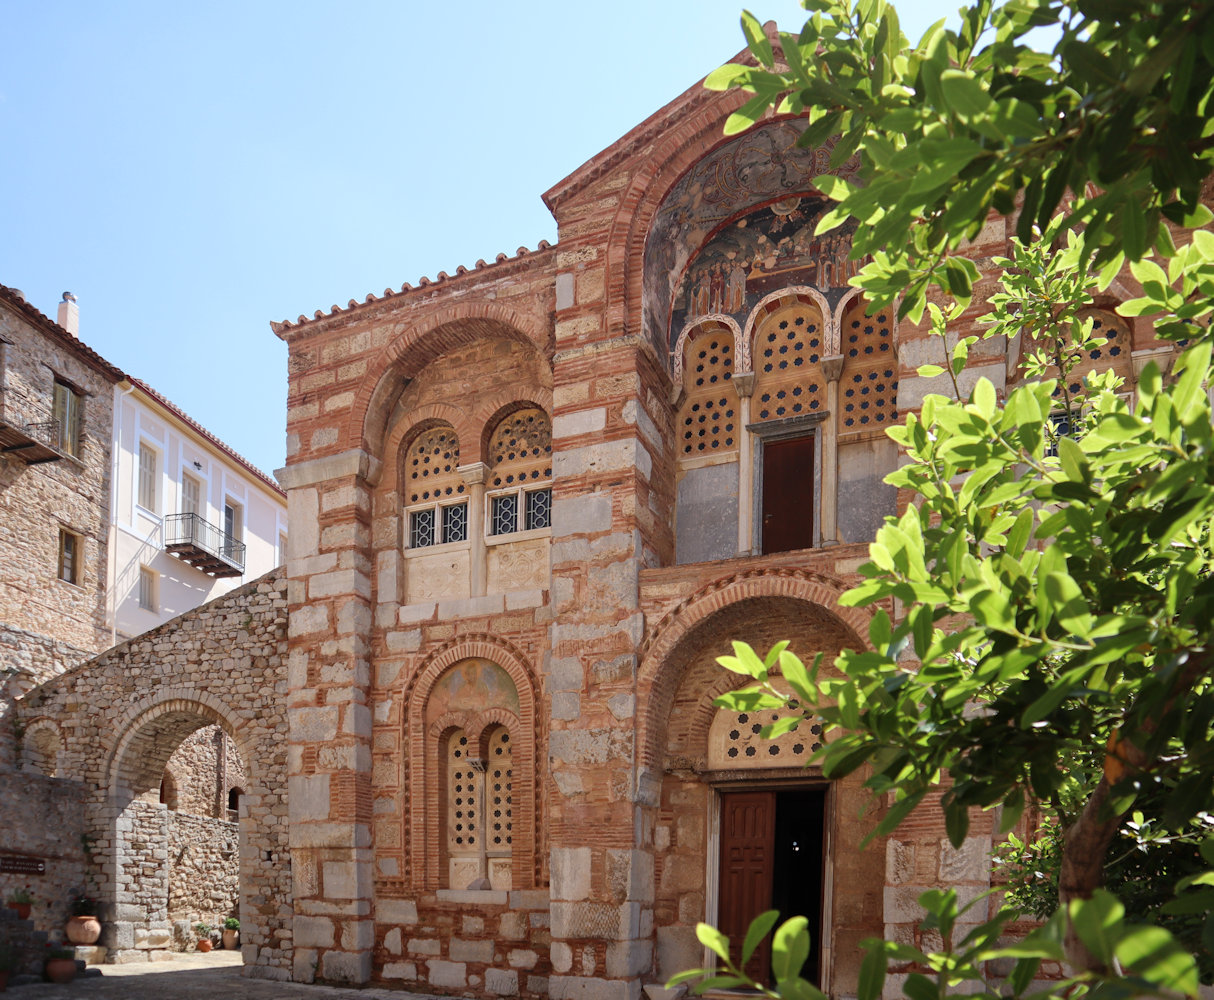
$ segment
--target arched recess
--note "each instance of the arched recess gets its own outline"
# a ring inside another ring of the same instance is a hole
[[[348,419],[348,439],[360,441],[363,448],[372,456],[381,456],[395,405],[408,385],[428,364],[453,349],[487,338],[502,338],[531,346],[550,361],[554,347],[554,334],[548,317],[523,313],[496,302],[454,304],[427,314],[421,323],[407,328],[381,350],[368,366],[368,373],[357,391]]]
[[[862,609],[839,606],[838,597],[848,588],[841,580],[827,575],[798,570],[752,571],[724,579],[690,596],[668,611],[648,632],[642,646],[642,657],[638,672],[638,693],[647,710],[639,716],[638,761],[640,768],[658,768],[663,756],[663,731],[685,663],[675,654],[702,623],[726,608],[738,609],[747,600],[791,600],[811,619],[844,631],[849,646],[862,649],[871,615]],[[728,639],[751,641],[752,627],[741,615]],[[716,619],[723,627],[729,620]],[[728,640],[722,652],[729,652]]]
[[[61,773],[61,754],[63,749],[62,738],[58,724],[53,719],[39,718],[30,721],[24,728],[21,747],[23,767],[48,777],[59,777]]]
[[[540,817],[540,757],[543,742],[537,730],[536,706],[538,690],[533,670],[523,653],[494,635],[467,635],[436,649],[420,666],[405,694],[406,714],[407,781],[405,826],[410,830],[409,880],[416,890],[445,888],[445,759],[442,755],[443,740],[455,729],[461,729],[474,745],[489,726],[502,725],[511,733],[513,768],[513,839],[510,868],[513,889],[530,889],[541,885],[544,853]],[[483,660],[505,672],[517,694],[517,709],[505,713],[500,705],[435,713],[430,698],[437,684],[453,666]]]
[[[158,698],[154,695],[139,700],[115,722],[111,731],[119,736],[102,765],[104,799],[90,818],[96,844],[93,857],[103,875],[103,899],[113,905],[106,932],[111,947],[131,947],[120,943],[130,934],[164,928],[169,919],[171,802],[160,801],[167,763],[178,746],[200,728],[217,725],[233,741],[245,765],[250,788],[245,811],[239,822],[240,849],[231,851],[239,867],[239,912],[243,947],[253,949],[252,965],[260,948],[279,948],[280,932],[290,925],[280,913],[280,901],[291,897],[291,876],[288,866],[265,864],[270,858],[288,858],[287,831],[277,815],[285,804],[285,759],[264,735],[254,738],[239,712],[208,692],[178,687]]]
[[[847,995],[856,989],[855,969],[848,964],[860,939],[883,930],[884,843],[860,851],[859,844],[878,814],[856,774],[835,784],[825,781],[819,768],[805,766],[822,733],[811,719],[799,724],[806,730],[776,743],[763,742],[755,732],[776,713],[731,713],[712,704],[718,695],[746,685],[749,679],[725,670],[714,661],[737,639],[748,641],[761,653],[784,638],[804,662],[823,652],[828,664],[842,648],[862,648],[863,619],[834,603],[839,590],[826,579],[754,578],[728,581],[696,597],[658,624],[641,665],[639,702],[649,704],[642,720],[642,788],[649,791],[643,807],[654,826],[655,924],[662,945],[654,972],[660,980],[700,955],[694,927],[702,919],[722,925],[753,897],[749,889],[741,901],[728,880],[725,863],[730,802],[761,803],[777,834],[812,803],[818,830],[802,827],[798,846],[814,855],[810,867],[822,881],[798,885],[800,912],[813,915],[813,939],[828,943],[821,971],[831,984],[830,995]],[[779,867],[752,874],[756,894],[771,893],[763,907],[786,908],[779,895],[784,881]],[[847,880],[847,905],[835,906],[831,894],[835,878]],[[713,754],[713,739],[726,742],[725,753]]]

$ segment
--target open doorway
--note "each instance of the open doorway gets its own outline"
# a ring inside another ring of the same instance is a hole
[[[736,962],[751,919],[769,909],[780,910],[781,922],[799,914],[807,918],[810,935],[810,952],[801,975],[818,986],[822,984],[822,940],[824,929],[824,876],[826,857],[827,787],[812,786],[787,789],[721,791],[718,925],[737,949]],[[772,983],[770,938],[755,953],[745,971],[758,982]]]

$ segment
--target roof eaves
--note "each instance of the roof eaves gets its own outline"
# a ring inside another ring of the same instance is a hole
[[[185,411],[141,380],[131,377],[130,382],[154,402],[166,410],[247,471],[258,479],[276,495],[285,500],[286,494],[276,481],[240,455],[229,446],[188,415]]]
[[[416,286],[408,282],[403,283],[398,292],[388,287],[379,297],[369,292],[362,303],[352,298],[344,309],[335,303],[327,313],[319,309],[310,317],[300,314],[296,321],[284,320],[280,322],[271,321],[270,325],[273,332],[281,337],[291,331],[310,324],[359,309],[424,288],[430,288],[456,280],[465,275],[501,265],[517,263],[524,258],[535,257],[554,247],[546,240],[540,240],[534,252],[520,245],[513,257],[500,252],[491,263],[479,258],[474,267],[458,266],[453,276],[441,270],[433,281],[425,275],[420,278]]]
[[[85,362],[115,383],[122,381],[128,377],[124,372],[113,365],[95,351],[29,303],[14,289],[0,284],[0,299],[20,313],[22,317],[63,346],[77,353]]]

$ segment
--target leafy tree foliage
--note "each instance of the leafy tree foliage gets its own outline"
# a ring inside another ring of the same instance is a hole
[[[768,675],[776,669],[832,735],[815,760],[831,778],[866,768],[866,786],[893,802],[872,833],[889,834],[949,775],[943,805],[949,839],[960,846],[974,808],[997,810],[999,832],[1011,832],[1029,801],[1045,804],[1058,819],[1058,910],[1021,945],[999,946],[1010,908],[961,935],[955,894],[930,892],[921,899],[945,946],[933,954],[891,942],[869,942],[860,1000],[879,996],[888,960],[915,963],[904,990],[914,1000],[943,995],[991,995],[983,963],[998,957],[1014,963],[1004,994],[1027,995],[1042,959],[1069,960],[1074,976],[1052,992],[1106,997],[1197,992],[1197,964],[1166,928],[1127,921],[1123,904],[1100,887],[1117,833],[1137,824],[1146,842],[1207,835],[1214,804],[1214,544],[1214,434],[1207,386],[1214,380],[1209,325],[1214,306],[1214,235],[1198,228],[1214,219],[1199,197],[1214,165],[1214,2],[1202,0],[978,0],[961,10],[960,29],[935,24],[914,48],[902,37],[894,8],[881,0],[803,0],[811,15],[801,32],[769,39],[751,14],[742,21],[756,65],[721,67],[707,86],[740,87],[754,96],[729,120],[727,131],[741,131],[773,109],[807,116],[806,144],[836,138],[834,164],[859,156],[856,180],[814,179],[838,204],[818,229],[859,219],[852,256],[869,260],[856,280],[875,307],[891,306],[941,337],[941,363],[920,372],[952,376],[955,398],[931,395],[891,433],[908,459],[888,480],[916,499],[878,532],[862,582],[843,603],[875,607],[867,650],[842,652],[828,672],[820,658],[807,667],[780,644],[763,660],[741,643],[721,663],[759,683],[721,701],[739,709],[778,704]],[[1025,332],[1029,380],[1000,401],[984,379],[962,400],[960,377],[976,337],[946,338],[970,302],[978,269],[958,252],[993,211],[1018,215],[1017,238],[986,321],[988,336]],[[1125,316],[1153,316],[1156,333],[1184,347],[1169,371],[1147,364],[1130,407],[1112,374],[1088,377],[1072,399],[1069,375],[1081,353],[1099,342],[1081,309],[1127,265],[1144,293],[1118,309]],[[1203,860],[1143,911],[1187,918],[1186,940],[1214,949],[1214,842],[1205,842]],[[777,996],[820,996],[799,974],[806,927],[790,922],[776,932]],[[701,940],[722,958],[721,985],[740,980],[716,931],[702,925]],[[1025,37],[1037,26],[1053,31],[1053,51],[1036,52]],[[750,951],[777,920],[764,914],[746,940]],[[1061,407],[1069,425],[1062,434],[1053,415]]]

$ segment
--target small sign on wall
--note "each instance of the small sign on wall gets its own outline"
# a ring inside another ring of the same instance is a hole
[[[6,856],[0,855],[0,873],[28,874],[43,875],[46,871],[46,863],[44,859],[22,856]]]

